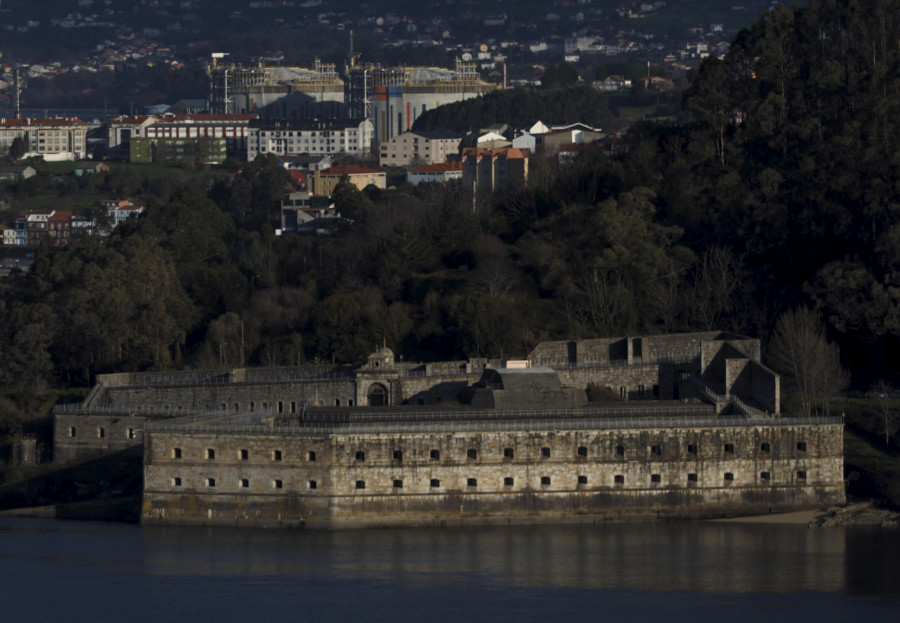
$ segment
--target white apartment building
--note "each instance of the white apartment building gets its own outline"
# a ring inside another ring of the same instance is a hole
[[[0,154],[6,154],[15,139],[20,137],[24,141],[27,154],[44,156],[48,160],[70,160],[86,158],[88,124],[77,118],[0,118]]]
[[[289,119],[269,120],[265,119],[251,122],[248,139],[247,160],[252,161],[257,155],[270,153],[280,157],[303,154],[316,155],[329,155],[346,154],[358,157],[364,157],[370,152],[374,134],[374,127],[369,119],[321,120],[297,120]]]

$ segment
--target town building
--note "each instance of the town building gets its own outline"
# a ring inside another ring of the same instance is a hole
[[[126,199],[114,199],[110,200],[100,200],[101,209],[106,212],[111,228],[114,229],[126,221],[132,218],[136,218],[144,211],[144,207],[132,204],[130,200]],[[102,235],[110,232],[96,232]]]
[[[525,186],[528,180],[528,171],[531,152],[526,149],[509,148],[485,149],[472,147],[462,149],[462,177],[465,184],[472,185],[477,189],[486,189],[492,191]]]
[[[108,145],[109,149],[124,148],[130,153],[130,142],[132,138],[165,139],[221,139],[225,141],[226,155],[242,159],[246,153],[249,122],[259,117],[255,114],[167,114],[143,115],[118,117],[109,124],[108,137]]]
[[[26,165],[15,165],[9,166],[0,167],[0,181],[7,182],[15,182],[33,177],[37,172],[33,167]]]
[[[305,154],[311,156],[346,154],[360,158],[364,158],[370,153],[373,136],[373,123],[367,119],[321,120],[271,119],[262,119],[251,122],[248,137],[246,159],[251,162],[259,154],[274,154],[280,158]]]
[[[408,170],[407,177],[407,182],[415,186],[424,182],[434,182],[441,183],[456,179],[462,179],[462,164],[459,162],[444,162],[416,167]]]
[[[6,153],[12,145],[16,138],[22,138],[26,151],[26,155],[42,156],[46,160],[75,160],[85,158],[87,153],[87,140],[88,124],[76,118],[0,118],[0,153]]]
[[[414,166],[435,164],[458,158],[460,145],[462,137],[452,132],[445,132],[407,131],[384,142],[380,145],[379,166]]]
[[[15,239],[16,244],[21,246],[38,247],[45,238],[49,238],[51,246],[66,246],[71,238],[71,211],[51,210],[29,210],[20,212],[15,223],[16,234]]]
[[[386,189],[386,175],[384,171],[374,169],[361,165],[336,165],[324,170],[316,170],[308,180],[309,192],[314,195],[331,196],[338,183],[346,176],[348,182],[361,190],[368,186],[373,185],[381,189]]]
[[[334,203],[326,196],[317,196],[304,191],[291,193],[281,202],[281,232],[309,233],[318,234],[332,231],[339,217],[334,208]]]
[[[182,164],[186,163],[221,164],[227,157],[227,141],[223,138],[198,137],[192,138],[165,138],[133,137],[129,143],[129,161],[137,163],[145,163],[158,162],[166,164]]]
[[[15,246],[16,242],[15,229],[6,225],[0,224],[0,244],[7,246]]]

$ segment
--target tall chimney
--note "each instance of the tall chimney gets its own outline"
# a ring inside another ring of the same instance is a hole
[[[14,93],[15,97],[14,104],[14,115],[16,119],[21,119],[20,98],[20,77],[19,70],[17,67],[14,72]]]

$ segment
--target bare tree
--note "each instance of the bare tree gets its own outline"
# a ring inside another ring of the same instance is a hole
[[[892,418],[889,402],[890,396],[894,389],[891,384],[883,380],[880,380],[871,386],[870,391],[879,402],[883,423],[885,439],[885,447],[888,448],[890,440],[890,426]]]
[[[775,368],[793,379],[800,397],[803,414],[807,416],[820,411],[828,415],[830,399],[841,393],[849,383],[849,375],[841,366],[838,346],[828,342],[823,325],[813,310],[805,306],[782,314],[779,318],[770,345],[770,358]]]

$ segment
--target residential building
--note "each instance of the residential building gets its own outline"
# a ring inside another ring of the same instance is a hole
[[[381,189],[386,189],[386,172],[359,165],[337,165],[324,170],[316,170],[313,176],[309,178],[310,194],[317,195],[331,196],[334,189],[345,175],[349,182],[361,190],[370,185],[374,185]]]
[[[135,218],[144,211],[144,207],[132,204],[128,199],[116,199],[114,200],[103,200],[100,202],[102,210],[105,210],[109,218],[112,229],[114,229],[126,221],[131,218]],[[96,232],[102,235],[109,232]]]
[[[425,132],[407,131],[382,143],[380,147],[379,166],[411,166],[423,164],[427,165],[446,162],[448,159],[457,157],[462,137],[452,132]]]
[[[474,148],[464,148],[462,154],[462,176],[465,184],[472,184],[478,189],[486,189],[494,191],[516,186],[523,186],[527,184],[529,161],[531,154],[529,149],[507,148],[490,149]]]
[[[282,201],[281,228],[283,232],[314,233],[318,234],[331,230],[339,217],[334,208],[334,205],[327,196],[318,196],[305,192],[292,192]]]
[[[7,246],[15,246],[15,230],[7,225],[0,224],[0,245]]]
[[[462,164],[459,162],[446,162],[426,165],[410,169],[407,176],[407,182],[415,186],[423,182],[435,182],[442,183],[454,179],[462,179]]]
[[[36,170],[29,166],[8,166],[4,167],[0,167],[0,181],[15,182],[23,179],[27,179],[35,175],[36,175]]]
[[[80,159],[86,157],[88,124],[77,118],[0,118],[0,153],[6,153],[16,138],[20,138],[25,142],[26,154],[42,156],[47,160]]]
[[[565,127],[555,128],[541,137],[541,149],[543,154],[547,157],[557,155],[564,145],[585,145],[603,139],[606,135],[599,129],[592,128],[583,124],[577,123]]]
[[[15,222],[15,244],[21,246],[38,247],[45,237],[49,237],[53,246],[63,246],[67,245],[71,236],[71,221],[72,215],[71,211],[43,210],[21,211]]]
[[[249,122],[258,118],[258,114],[190,114],[178,115],[169,113],[158,115],[121,116],[109,124],[108,143],[110,149],[121,146],[128,147],[132,138],[168,139],[224,139],[227,155],[235,157],[243,157],[246,152]]]
[[[272,120],[266,119],[251,122],[247,144],[246,159],[251,162],[257,155],[271,153],[281,157],[307,154],[312,156],[346,154],[358,157],[365,157],[370,151],[374,133],[372,121],[367,119],[321,120],[308,120],[286,119]]]
[[[136,137],[131,139],[129,145],[130,161],[137,163],[159,162],[169,164],[180,164],[186,162],[216,164],[224,162],[227,156],[227,142],[225,138],[196,137],[190,138],[152,138]]]

